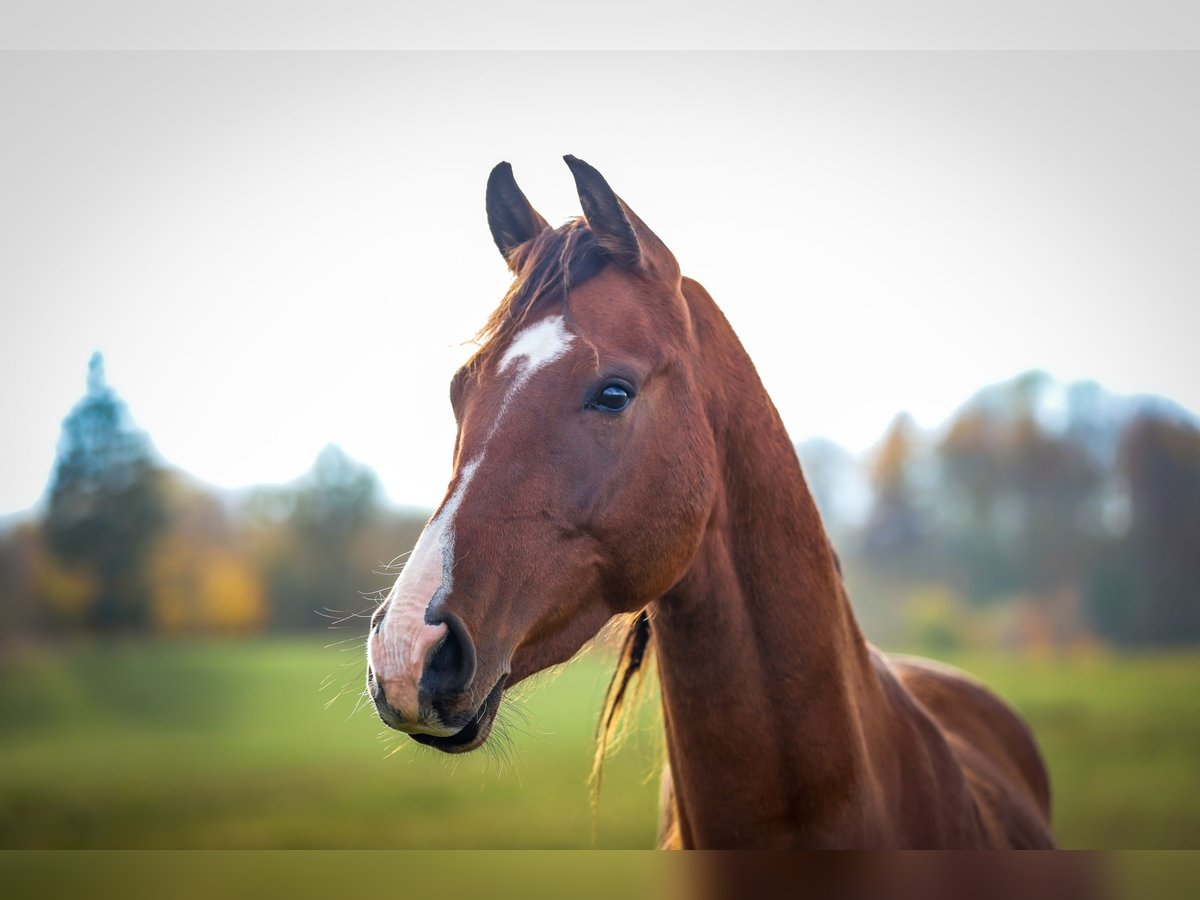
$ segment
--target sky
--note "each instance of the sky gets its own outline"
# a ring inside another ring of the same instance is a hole
[[[44,494],[62,419],[83,393],[90,353],[104,352],[109,379],[164,459],[219,487],[294,479],[331,441],[376,470],[393,502],[428,506],[440,501],[449,476],[454,424],[447,397],[450,374],[473,350],[468,342],[504,292],[509,276],[485,225],[483,188],[492,165],[508,159],[526,195],[553,225],[580,213],[564,152],[592,162],[720,304],[752,356],[794,439],[822,434],[858,452],[872,445],[900,410],[933,427],[982,385],[1037,367],[1063,379],[1094,379],[1118,393],[1155,392],[1200,411],[1200,166],[1200,117],[1195,114],[1200,55],[1166,53],[496,53],[478,49],[460,53],[0,53],[0,515],[30,507]]]

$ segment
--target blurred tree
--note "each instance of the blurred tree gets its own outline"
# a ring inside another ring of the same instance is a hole
[[[341,540],[355,534],[377,517],[381,507],[381,493],[377,477],[371,469],[352,460],[338,446],[330,445],[322,449],[309,474],[302,482],[296,497],[292,517],[297,528],[318,542]]]
[[[1080,573],[1093,550],[1093,543],[1086,527],[1092,498],[1100,483],[1100,476],[1084,449],[1064,436],[1049,433],[1031,416],[1023,416],[1012,428],[1009,455],[1010,489],[1018,501],[1021,525],[1015,551],[1025,567],[1023,586],[1037,593],[1046,594],[1065,585],[1077,585]]]
[[[0,641],[11,640],[32,631],[37,618],[36,611],[30,602],[29,577],[29,552],[19,530],[14,528],[0,531]]]
[[[282,628],[326,627],[328,619],[322,617],[322,610],[357,611],[365,605],[360,592],[368,584],[373,568],[391,558],[401,547],[382,558],[366,558],[363,551],[383,517],[380,487],[373,471],[349,458],[340,448],[330,445],[322,450],[309,473],[293,488],[255,497],[250,507],[268,516],[260,519],[257,534],[258,551],[264,559],[273,623]],[[271,525],[271,516],[285,516]]]
[[[258,571],[246,554],[246,543],[217,498],[177,477],[169,479],[170,530],[157,544],[150,566],[154,624],[158,629],[170,632],[238,633],[260,630],[267,620],[265,593]]]
[[[873,459],[870,472],[874,496],[872,511],[862,530],[861,538],[864,556],[875,564],[914,575],[922,565],[923,543],[928,535],[914,485],[914,467],[918,441],[915,424],[908,414],[902,413],[894,419]]]
[[[938,449],[942,483],[941,525],[947,542],[949,573],[977,601],[1023,593],[1046,597],[1066,589],[1078,589],[1081,573],[1096,550],[1091,527],[1102,486],[1102,473],[1097,462],[1072,432],[1054,433],[1039,420],[1039,392],[1048,382],[1038,373],[1009,382],[1005,393],[992,388],[985,402],[968,405],[954,419]]]
[[[1130,421],[1122,433],[1118,467],[1128,491],[1131,512],[1128,535],[1115,543],[1088,594],[1089,607],[1100,628],[1110,637],[1138,642],[1179,642],[1200,640],[1200,428],[1180,418],[1146,410]]]
[[[65,567],[84,574],[96,587],[81,616],[83,625],[98,631],[141,630],[151,625],[150,600],[146,568],[153,544],[166,524],[161,468],[156,464],[147,437],[133,426],[125,406],[106,382],[102,357],[97,352],[90,360],[86,394],[64,420],[43,528],[48,547]]]

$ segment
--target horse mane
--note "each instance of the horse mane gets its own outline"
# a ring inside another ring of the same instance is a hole
[[[610,260],[583,217],[577,217],[554,229],[548,228],[514,249],[509,257],[509,266],[515,274],[513,282],[497,307],[473,339],[482,346],[467,363],[468,370],[478,371],[484,361],[500,348],[505,347],[531,314],[553,305],[559,305],[568,324],[573,323],[568,300],[570,290],[595,276]]]
[[[637,692],[629,693],[631,685],[640,686],[651,650],[652,631],[648,611],[644,608],[627,621],[615,670],[607,688],[596,730],[596,740],[591,777],[593,811],[597,806],[602,779],[604,763],[609,749],[617,745],[624,733],[623,725],[629,720],[626,700],[636,696]]]

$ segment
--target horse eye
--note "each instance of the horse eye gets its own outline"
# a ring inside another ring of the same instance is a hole
[[[609,412],[619,412],[625,409],[631,398],[630,392],[625,387],[615,384],[609,384],[604,387],[596,397],[592,404],[593,407]]]

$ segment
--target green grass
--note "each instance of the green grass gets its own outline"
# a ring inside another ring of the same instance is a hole
[[[598,651],[530,687],[523,712],[509,711],[509,755],[442,756],[386,729],[366,710],[352,712],[362,667],[357,651],[340,652],[306,640],[268,639],[251,641],[171,642],[38,649],[0,662],[0,847],[157,848],[591,847],[592,823],[587,780],[595,719],[612,661]],[[1066,846],[1123,848],[1200,846],[1200,654],[1162,657],[1115,657],[1073,662],[977,657],[950,660],[978,675],[1013,702],[1033,724],[1052,768],[1057,835]],[[596,826],[596,847],[645,847],[654,842],[658,745],[650,707],[643,732],[608,764]]]
[[[592,731],[609,667],[607,660],[589,656],[542,684],[524,714],[508,711],[511,760],[484,753],[449,758],[388,730],[365,708],[353,713],[363,667],[357,650],[343,653],[306,640],[134,644],[41,652],[0,665],[0,847],[124,847],[589,847],[592,827],[587,778]],[[598,846],[646,846],[653,841],[655,785],[646,782],[651,754],[616,759],[597,821]]]
[[[988,683],[1018,709],[1032,726],[1051,773],[1053,827],[1060,842],[1066,847],[1116,849],[1200,849],[1200,654],[1176,652],[1162,655],[1101,656],[1067,660],[1025,660],[971,657],[950,660]]]

